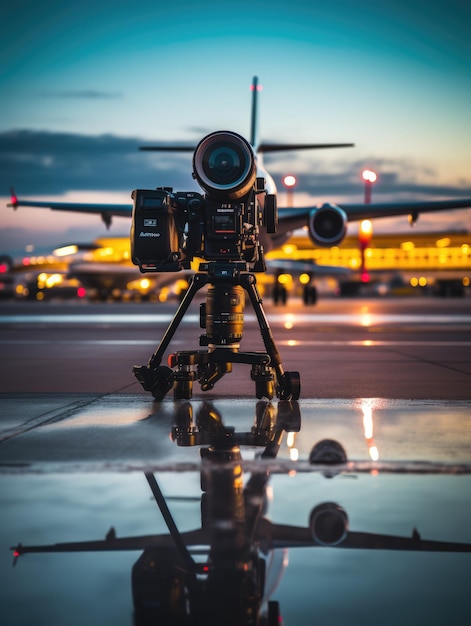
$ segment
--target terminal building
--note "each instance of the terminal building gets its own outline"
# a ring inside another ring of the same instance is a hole
[[[471,234],[467,232],[434,233],[375,234],[365,247],[363,260],[358,236],[347,236],[340,245],[328,248],[313,248],[308,235],[301,232],[295,234],[283,248],[267,255],[278,259],[313,260],[320,266],[338,266],[347,268],[353,272],[352,277],[338,280],[343,295],[352,295],[360,290],[362,283],[368,283],[370,288],[374,285],[382,285],[385,291],[389,290],[397,295],[406,295],[420,292],[443,296],[463,296],[470,293],[471,275]]]

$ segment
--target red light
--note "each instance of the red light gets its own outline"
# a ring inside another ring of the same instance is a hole
[[[20,556],[20,552],[18,550],[14,550],[13,554],[15,558],[18,558]]]
[[[368,283],[370,280],[370,276],[368,272],[367,271],[363,271],[361,275],[361,282],[366,283]]]
[[[77,290],[77,296],[80,298],[82,298],[86,296],[86,291],[84,287],[79,287]]]
[[[8,268],[6,264],[0,264],[0,273],[6,273],[8,270]]]
[[[28,266],[29,266],[31,262],[29,257],[25,257],[24,259],[23,257],[22,263],[23,265]]]

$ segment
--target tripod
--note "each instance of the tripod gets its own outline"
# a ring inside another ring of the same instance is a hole
[[[284,372],[280,355],[276,347],[269,324],[263,309],[254,274],[248,271],[246,262],[210,262],[200,264],[200,271],[192,276],[189,288],[157,348],[145,366],[134,366],[133,373],[146,391],[150,391],[156,400],[161,400],[173,386],[175,400],[192,398],[193,383],[196,379],[200,383],[202,391],[210,390],[227,373],[231,372],[233,363],[251,364],[251,378],[255,383],[256,397],[272,399],[275,393],[280,400],[298,400],[300,393],[300,378],[298,372]],[[206,334],[200,337],[200,346],[208,346],[208,350],[181,351],[169,356],[168,366],[162,366],[161,361],[168,346],[196,293],[204,286],[208,286],[206,301],[200,307],[200,326],[206,330]],[[257,318],[266,352],[239,352],[244,320],[244,291],[248,295]]]

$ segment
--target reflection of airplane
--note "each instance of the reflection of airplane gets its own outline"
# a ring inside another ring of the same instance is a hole
[[[15,564],[18,557],[26,553],[131,550],[144,550],[132,568],[132,585],[136,626],[151,624],[263,625],[274,626],[282,623],[277,602],[269,599],[284,571],[288,560],[276,558],[290,547],[320,547],[428,552],[471,552],[471,544],[423,540],[415,528],[411,537],[350,531],[347,513],[339,504],[326,502],[313,507],[307,527],[273,523],[266,516],[268,482],[270,477],[270,459],[276,459],[284,431],[293,434],[300,430],[300,407],[296,402],[280,401],[277,406],[265,401],[257,403],[255,422],[250,432],[236,433],[233,428],[224,426],[221,416],[211,403],[204,403],[199,407],[194,420],[192,403],[184,403],[177,408],[171,438],[180,446],[201,446],[201,521],[201,528],[184,532],[179,531],[154,475],[147,472],[146,478],[169,531],[165,534],[118,538],[112,527],[103,540],[36,546],[12,546]],[[310,460],[313,465],[334,467],[347,462],[342,446],[333,440],[323,440],[314,446]],[[259,446],[264,448],[259,456],[264,461],[254,463],[250,478],[244,482],[241,446]]]
[[[374,218],[408,215],[414,222],[421,213],[467,208],[471,208],[471,197],[457,200],[391,203],[351,204],[343,203],[339,205],[331,203],[297,209],[285,208],[278,209],[278,224],[275,232],[271,234],[261,231],[261,241],[265,252],[282,245],[296,228],[307,226],[309,235],[315,246],[329,246],[336,245],[342,241],[346,233],[348,222]],[[348,147],[354,144],[281,144],[257,143],[257,104],[258,82],[255,76],[252,85],[252,110],[250,143],[256,153],[257,177],[265,178],[265,186],[268,194],[276,194],[276,187],[273,179],[262,165],[262,154],[278,151],[319,148]],[[24,200],[20,199],[12,192],[11,202],[7,205],[14,208],[27,207],[49,208],[53,210],[71,211],[100,214],[107,227],[111,224],[113,216],[131,217],[132,204],[118,204],[43,202]],[[141,148],[145,150],[192,152],[196,146],[176,146],[150,146]]]

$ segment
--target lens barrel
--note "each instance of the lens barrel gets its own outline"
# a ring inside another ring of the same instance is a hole
[[[215,345],[227,345],[238,344],[242,338],[244,321],[244,289],[239,285],[235,285],[215,284],[208,287],[206,302],[206,317],[205,324],[208,343]]]
[[[203,189],[208,193],[219,198],[231,200],[240,198],[247,194],[253,187],[256,177],[255,155],[250,145],[242,136],[230,131],[219,131],[208,135],[202,139],[196,148],[193,158],[193,168],[194,176]]]

